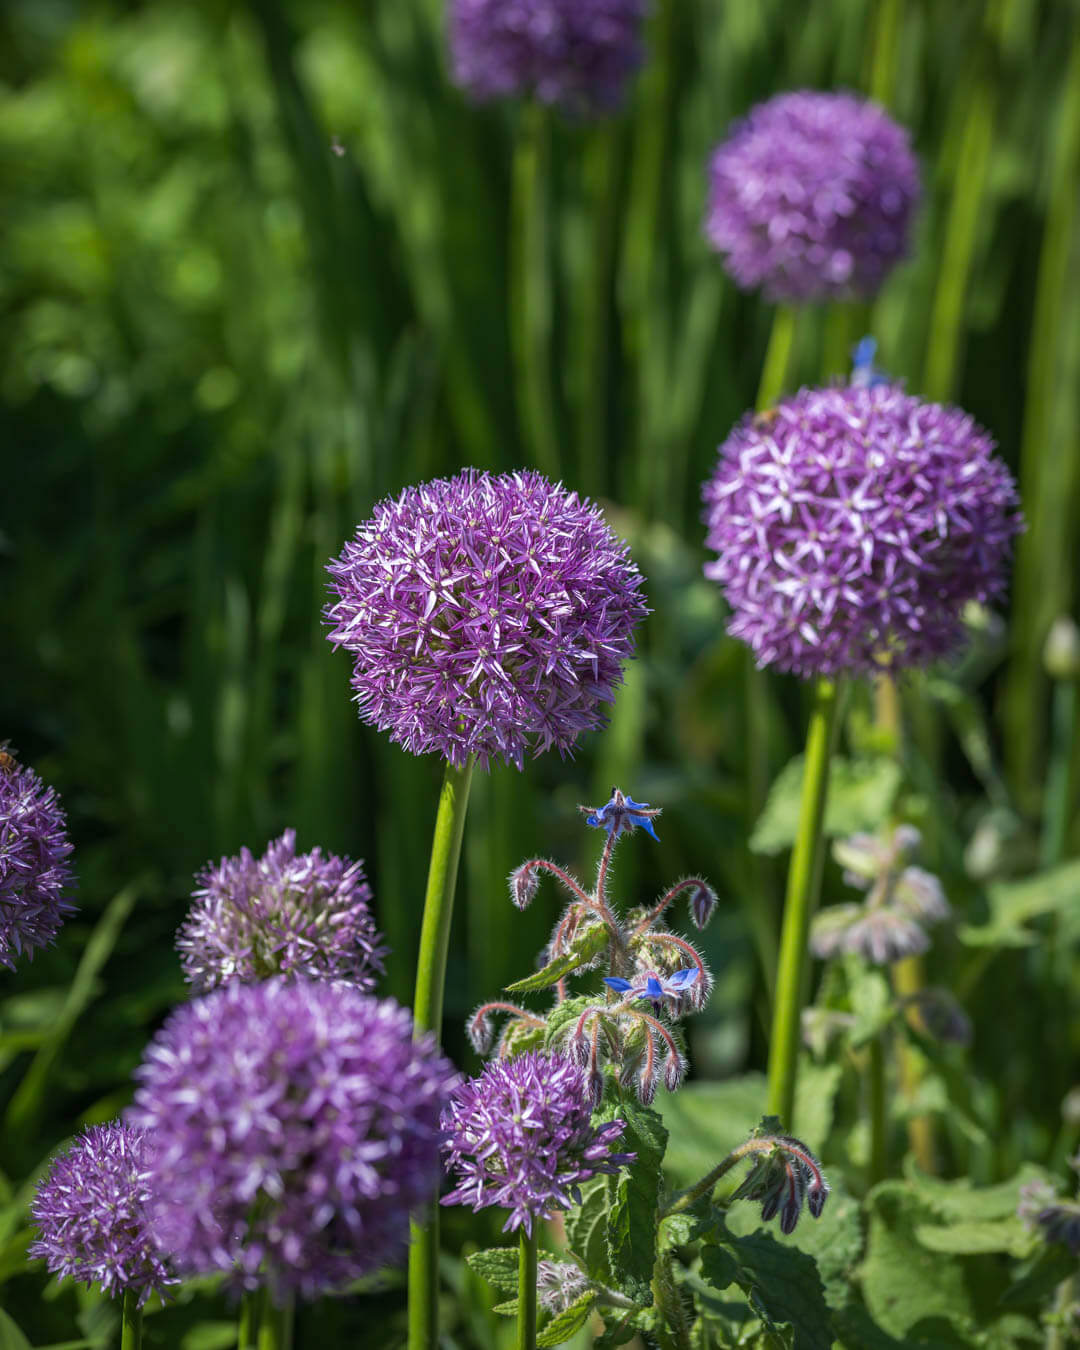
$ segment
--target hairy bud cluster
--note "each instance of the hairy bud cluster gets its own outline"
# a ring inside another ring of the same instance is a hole
[[[774,1118],[767,1118],[740,1152],[756,1155],[751,1169],[731,1198],[761,1202],[762,1221],[768,1222],[778,1215],[782,1232],[789,1235],[794,1231],[805,1205],[814,1219],[820,1218],[830,1189],[819,1163],[806,1145],[794,1137],[771,1132],[771,1127],[780,1123]]]

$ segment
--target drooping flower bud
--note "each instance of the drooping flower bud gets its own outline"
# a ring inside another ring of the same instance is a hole
[[[512,901],[518,909],[524,911],[535,896],[539,887],[540,878],[534,862],[530,861],[520,865],[511,872],[509,879],[510,893]]]
[[[703,881],[699,881],[690,894],[689,905],[691,919],[697,929],[702,930],[708,923],[716,909],[718,902],[718,897],[712,887]]]

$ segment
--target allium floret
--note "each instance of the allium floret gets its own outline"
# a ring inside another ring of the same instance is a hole
[[[137,1292],[140,1307],[154,1291],[160,1294],[176,1282],[151,1235],[148,1210],[150,1195],[147,1164],[151,1145],[143,1132],[116,1121],[85,1129],[72,1146],[54,1158],[31,1203],[31,1213],[40,1236],[28,1248],[30,1258],[44,1258],[49,1272],[100,1287],[104,1293],[116,1297],[129,1290]]]
[[[294,830],[288,829],[257,860],[247,848],[198,874],[193,904],[176,940],[184,975],[201,994],[235,979],[252,982],[278,973],[342,981],[364,992],[373,991],[386,951],[369,910],[372,897],[361,862],[324,854],[318,849],[297,856]]]
[[[449,36],[454,81],[477,100],[532,94],[543,103],[558,105],[570,113],[600,112],[620,103],[626,83],[642,61],[641,26],[646,7],[643,0],[487,0],[449,0]]]
[[[459,768],[473,754],[481,768],[497,758],[521,768],[526,752],[537,754],[553,747],[566,755],[582,732],[599,727],[634,648],[634,628],[647,611],[640,593],[642,576],[596,506],[534,472],[494,475],[469,469],[452,478],[422,483],[380,503],[328,569],[335,598],[327,609],[330,642],[355,656],[353,684],[361,717],[413,753],[438,753]]]
[[[67,834],[65,816],[54,789],[46,786],[33,770],[20,764],[6,748],[0,746],[0,965],[14,970],[16,957],[24,954],[31,960],[35,951],[52,943],[65,919],[76,909],[70,898],[74,890],[74,876],[67,860],[72,850]]]
[[[479,1077],[463,1083],[454,1094],[442,1117],[447,1170],[456,1173],[456,1187],[440,1201],[445,1205],[465,1204],[475,1211],[494,1205],[511,1211],[502,1231],[532,1230],[535,1221],[580,1202],[580,1184],[598,1174],[614,1174],[637,1155],[610,1151],[625,1129],[625,1121],[617,1120],[593,1127],[587,1070],[564,1056],[533,1051],[487,1065]]]
[[[753,108],[711,155],[705,232],[713,247],[726,255],[726,268],[741,289],[763,287],[770,300],[801,301],[871,297],[908,249],[909,224],[920,196],[920,173],[906,132],[875,103],[844,92],[797,91],[783,94]]]
[[[887,838],[860,833],[834,843],[833,854],[843,868],[846,883],[868,892],[864,903],[828,906],[815,917],[811,932],[811,949],[820,959],[830,959],[849,951],[874,964],[888,964],[927,951],[930,941],[925,928],[950,917],[951,912],[939,879],[923,869],[905,865],[906,858],[921,842],[918,830],[902,824]]]
[[[807,677],[921,668],[956,651],[965,641],[964,608],[971,599],[988,605],[1002,595],[1011,540],[1021,527],[1014,482],[1005,466],[993,456],[993,439],[960,409],[922,402],[893,384],[865,388],[806,389],[781,403],[768,417],[744,417],[721,447],[716,469],[703,488],[708,545],[719,555],[704,571],[721,585],[733,613],[728,632],[749,644],[758,663]]]
[[[243,1289],[268,1286],[279,1301],[293,1293],[311,1299],[404,1257],[410,1216],[430,1194],[438,1179],[439,1113],[458,1076],[430,1036],[413,1043],[411,1016],[390,1000],[378,1001],[342,983],[278,977],[256,984],[233,983],[175,1010],[151,1043],[140,1068],[132,1120],[154,1132],[155,1151],[149,1168],[156,1238],[184,1273],[226,1272]]]

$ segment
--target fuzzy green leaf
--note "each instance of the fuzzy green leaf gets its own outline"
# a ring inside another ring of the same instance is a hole
[[[1029,921],[1045,915],[1074,908],[1080,888],[1080,860],[1075,860],[1024,880],[991,884],[988,889],[990,916],[987,923],[977,926],[963,926],[957,932],[964,944],[978,947],[1027,946],[1038,940],[1038,933],[1025,926]]]
[[[967,1177],[946,1181],[925,1175],[912,1165],[908,1169],[907,1181],[918,1203],[929,1209],[938,1220],[949,1222],[988,1221],[1013,1217],[1019,1204],[1021,1187],[1031,1182],[1051,1180],[1050,1174],[1036,1164],[1024,1163],[1012,1178],[1000,1183],[984,1187],[975,1187]]]
[[[991,1220],[972,1220],[944,1226],[935,1224],[919,1224],[914,1229],[917,1241],[928,1250],[953,1255],[967,1255],[1002,1252],[1018,1256],[1027,1254],[1032,1244],[1031,1236],[1020,1219],[1013,1216],[1007,1219]]]
[[[829,1313],[820,1276],[814,1259],[794,1248],[782,1245],[763,1230],[740,1239],[729,1233],[715,1246],[709,1246],[702,1252],[702,1274],[710,1285],[719,1290],[727,1289],[733,1279],[747,1295],[755,1311],[772,1329],[790,1325],[793,1335],[793,1350],[831,1350],[832,1336]],[[732,1262],[736,1273],[730,1274]]]
[[[558,1314],[539,1331],[536,1340],[537,1347],[554,1347],[562,1344],[577,1332],[588,1320],[591,1312],[597,1301],[596,1291],[588,1290],[583,1294],[568,1308]]]
[[[851,760],[835,756],[831,764],[828,800],[823,827],[824,836],[833,837],[878,828],[889,812],[901,782],[901,768],[888,757],[868,757]],[[750,839],[750,848],[757,853],[775,854],[793,845],[797,831],[803,774],[803,758],[801,754],[790,761],[775,780]]]
[[[473,1252],[466,1257],[469,1267],[501,1292],[515,1292],[518,1286],[519,1253],[517,1247],[504,1247]]]
[[[586,965],[602,952],[609,939],[609,932],[605,925],[597,923],[585,927],[577,936],[568,951],[556,957],[541,969],[531,975],[506,986],[506,993],[524,993],[542,990],[571,974],[580,967]]]
[[[566,1213],[565,1222],[568,1248],[583,1262],[590,1277],[600,1284],[609,1284],[612,1278],[608,1259],[606,1239],[607,1217],[609,1205],[609,1190],[613,1185],[613,1179],[602,1175],[582,1188],[582,1203]]]
[[[634,1151],[637,1156],[634,1162],[620,1171],[615,1183],[613,1199],[607,1225],[608,1256],[614,1284],[638,1303],[648,1306],[652,1303],[651,1279],[656,1254],[661,1166],[669,1133],[655,1111],[625,1103],[608,1109],[609,1117],[625,1119],[626,1127],[618,1145],[620,1151]]]

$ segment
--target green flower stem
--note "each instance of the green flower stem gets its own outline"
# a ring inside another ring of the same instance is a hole
[[[246,1292],[241,1296],[238,1336],[238,1350],[256,1350],[258,1339],[264,1296],[264,1292],[260,1290],[255,1292]]]
[[[794,1128],[793,1115],[801,1018],[808,968],[808,940],[810,924],[818,900],[823,860],[822,835],[830,766],[837,720],[838,685],[834,682],[818,678],[808,730],[798,827],[789,867],[768,1067],[769,1112],[780,1117],[788,1131]]]
[[[778,305],[774,314],[755,406],[758,413],[768,411],[779,401],[790,374],[795,340],[797,312],[792,306]]]
[[[121,1350],[141,1350],[142,1340],[142,1310],[138,1305],[138,1292],[128,1288],[122,1296],[122,1329]]]
[[[882,1035],[872,1038],[868,1048],[867,1081],[869,1099],[870,1135],[869,1181],[871,1186],[886,1177],[888,1166],[888,1103],[886,1083],[886,1061]]]
[[[447,763],[436,817],[423,915],[414,1002],[414,1034],[419,1038],[430,1032],[440,1039],[445,977],[454,895],[474,760],[471,756],[460,770]],[[412,1223],[409,1259],[408,1350],[435,1350],[438,1342],[438,1202],[434,1197],[423,1222]]]
[[[1056,680],[1052,698],[1050,755],[1045,792],[1040,862],[1044,868],[1053,868],[1066,859],[1068,830],[1072,815],[1071,762],[1077,725],[1077,679]]]
[[[533,1235],[527,1235],[523,1227],[519,1231],[518,1308],[515,1350],[536,1350],[537,1316],[537,1233],[534,1225]]]
[[[266,1297],[258,1333],[257,1346],[259,1350],[291,1350],[294,1306],[291,1298],[281,1308],[275,1305]]]
[[[896,78],[899,41],[903,14],[903,0],[879,0],[876,13],[868,83],[870,96],[884,107],[892,106]]]
[[[661,1324],[655,1331],[662,1350],[691,1350],[690,1328],[686,1311],[673,1275],[671,1253],[663,1250],[656,1259],[651,1285],[656,1309],[660,1316]]]
[[[770,1151],[775,1145],[771,1138],[752,1138],[733,1150],[715,1167],[690,1188],[673,1199],[660,1213],[660,1221],[691,1208],[698,1200],[712,1192],[718,1182],[742,1159],[752,1153]]]
[[[552,288],[548,215],[550,128],[547,110],[534,101],[523,108],[513,159],[510,256],[510,324],[522,442],[536,466],[551,478],[559,478],[558,436],[555,423],[551,349],[552,339]]]
[[[603,124],[592,133],[585,155],[586,188],[591,216],[590,267],[585,286],[581,323],[580,450],[580,480],[583,490],[597,497],[610,488],[605,478],[605,458],[611,336],[611,314],[619,203],[618,182],[619,158],[619,133],[613,124]]]

